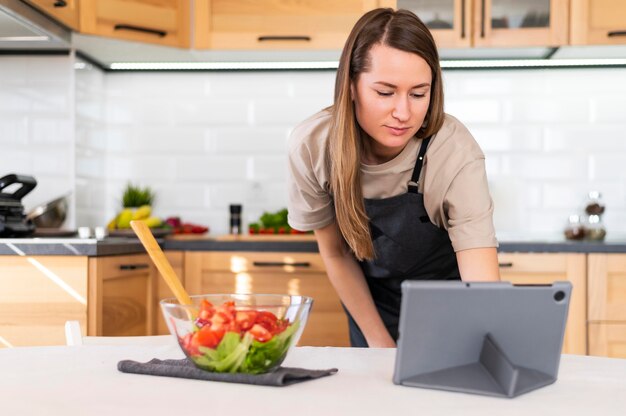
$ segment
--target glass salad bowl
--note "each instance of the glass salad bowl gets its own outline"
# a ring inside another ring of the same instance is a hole
[[[160,302],[164,317],[170,331],[177,339],[184,353],[197,367],[207,371],[255,374],[269,372],[277,368],[283,361],[291,347],[296,344],[305,327],[313,299],[309,297],[278,294],[208,294],[206,295],[191,296],[192,305],[182,305],[175,298],[165,299]]]

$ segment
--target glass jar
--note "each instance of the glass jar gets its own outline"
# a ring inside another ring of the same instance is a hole
[[[585,212],[588,215],[602,215],[605,210],[605,205],[600,192],[596,191],[592,191],[588,193],[588,198],[586,203]]]
[[[581,222],[581,219],[579,215],[570,215],[568,221],[567,225],[564,231],[565,238],[569,240],[582,240],[585,236],[585,228]]]
[[[601,241],[605,238],[606,234],[606,230],[602,222],[600,215],[589,215],[588,224],[586,228],[586,232],[585,234],[586,238],[590,240]]]

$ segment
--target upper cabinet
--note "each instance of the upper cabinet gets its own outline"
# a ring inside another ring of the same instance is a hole
[[[622,0],[571,0],[571,17],[570,44],[575,45],[597,45],[626,44],[626,1]]]
[[[79,0],[27,0],[27,2],[56,19],[57,20],[70,28],[75,30],[79,30]]]
[[[198,49],[232,50],[243,49],[296,49],[300,50],[315,49],[341,49],[353,25],[366,11],[379,7],[381,2],[374,0],[251,0],[203,0],[194,2],[194,46]]]
[[[568,26],[568,10],[569,0],[528,0],[524,1],[514,0],[398,0],[393,6],[414,11],[431,30],[439,47],[452,48],[475,46],[481,47],[492,46],[498,47],[525,46],[557,46],[567,44]]]
[[[80,31],[84,33],[104,36],[134,41],[155,43],[163,45],[187,48],[190,46],[190,0],[80,0],[80,7]]]

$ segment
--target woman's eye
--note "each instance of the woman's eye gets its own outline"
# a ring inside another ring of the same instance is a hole
[[[425,94],[413,94],[411,95],[415,98],[421,98],[425,96]]]
[[[383,96],[388,97],[386,96],[390,96],[394,93],[390,92],[376,91],[379,96]]]

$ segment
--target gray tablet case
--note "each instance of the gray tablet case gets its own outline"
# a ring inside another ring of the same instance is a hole
[[[551,285],[513,285],[508,282],[489,282],[411,281],[402,282],[402,300],[398,344],[393,382],[401,385],[506,397],[513,397],[556,382],[572,285],[568,282],[556,282]]]

